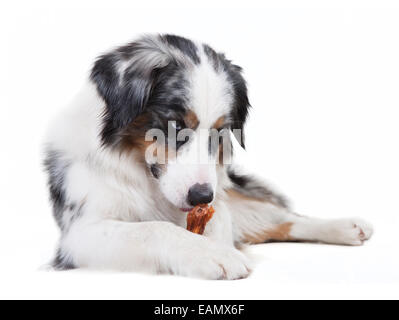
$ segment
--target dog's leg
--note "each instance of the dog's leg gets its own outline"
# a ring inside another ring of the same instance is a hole
[[[234,247],[215,242],[205,237],[191,233],[182,228],[167,222],[144,222],[132,223],[109,220],[104,220],[97,222],[87,221],[82,218],[73,223],[67,233],[63,236],[60,246],[60,253],[64,258],[69,259],[69,263],[77,267],[101,269],[115,269],[119,270],[170,273],[179,275],[209,279],[237,279],[245,277],[249,274],[248,261],[246,257]]]
[[[275,194],[258,181],[250,177],[234,175],[232,178],[233,184],[231,188],[226,190],[227,202],[232,215],[233,222],[234,236],[236,243],[263,243],[269,241],[309,241],[345,245],[360,245],[371,237],[373,232],[372,227],[366,222],[360,219],[355,219],[326,220],[303,217],[292,213],[281,196]]]

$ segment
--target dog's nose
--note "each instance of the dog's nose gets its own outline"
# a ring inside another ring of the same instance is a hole
[[[195,206],[201,204],[206,204],[212,202],[213,198],[213,192],[212,187],[209,183],[203,184],[199,184],[197,183],[190,188],[188,194],[188,201],[190,205]]]

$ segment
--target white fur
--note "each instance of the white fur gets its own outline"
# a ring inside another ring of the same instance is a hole
[[[228,81],[225,72],[216,72],[201,49],[201,64],[195,67],[191,75],[191,96],[192,108],[200,122],[200,128],[209,129],[219,117],[228,114],[232,101],[232,84]]]

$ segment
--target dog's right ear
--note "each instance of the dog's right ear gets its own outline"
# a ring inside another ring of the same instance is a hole
[[[92,70],[90,79],[96,86],[99,94],[105,102],[105,108],[103,118],[103,126],[101,134],[102,141],[104,145],[114,145],[118,143],[121,131],[139,115],[144,110],[148,100],[156,78],[156,71],[168,65],[171,59],[170,55],[162,49],[161,43],[155,38],[148,37],[119,48],[98,58]]]

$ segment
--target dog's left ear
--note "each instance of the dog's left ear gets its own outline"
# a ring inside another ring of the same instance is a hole
[[[119,48],[98,58],[93,67],[90,79],[96,86],[99,94],[105,102],[105,108],[103,118],[103,126],[101,134],[102,141],[104,145],[114,145],[118,143],[121,131],[139,115],[143,112],[151,93],[156,77],[157,71],[167,66],[171,59],[170,55],[163,51],[159,42],[155,38],[147,37]]]
[[[231,129],[236,139],[240,143],[241,147],[245,149],[245,144],[244,127],[246,120],[248,116],[250,105],[248,97],[248,92],[246,82],[242,75],[242,68],[227,61],[228,62],[227,71],[228,76],[230,80],[233,85],[234,97],[233,108],[231,113],[232,123]]]

